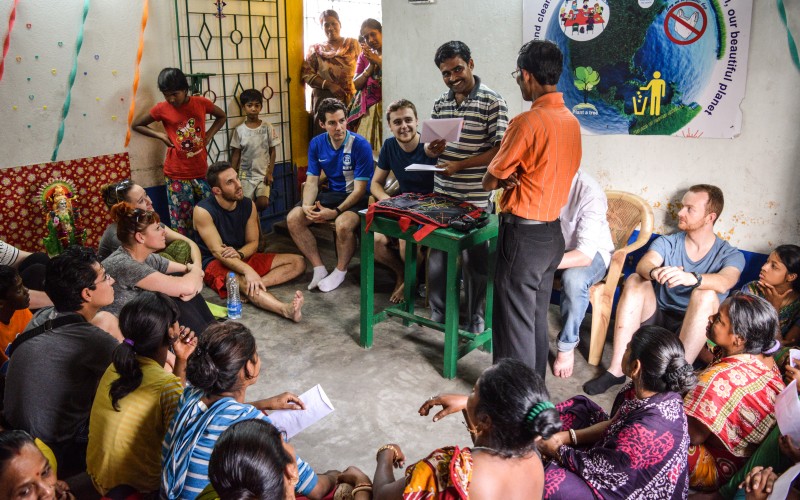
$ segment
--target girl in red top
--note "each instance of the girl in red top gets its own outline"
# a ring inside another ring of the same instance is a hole
[[[207,162],[206,137],[213,138],[225,123],[226,113],[203,96],[191,96],[187,79],[183,72],[176,68],[164,68],[158,76],[158,86],[166,101],[157,104],[144,116],[135,121],[132,128],[139,133],[162,141],[168,147],[164,165],[164,171],[171,228],[189,237],[193,236],[192,212],[196,203],[209,196],[212,192],[206,181]],[[149,127],[150,124],[160,120],[166,132],[161,132]],[[216,118],[208,131],[205,130],[206,113]]]

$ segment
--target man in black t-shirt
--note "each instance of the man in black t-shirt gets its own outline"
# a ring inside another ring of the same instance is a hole
[[[111,362],[112,352],[120,342],[108,333],[92,323],[101,308],[112,303],[114,298],[113,279],[98,262],[92,249],[78,246],[71,246],[48,263],[45,273],[45,291],[54,303],[56,313],[50,328],[23,341],[20,336],[13,342],[14,350],[9,360],[4,397],[5,417],[12,428],[24,430],[43,441],[53,450],[59,465],[59,471],[64,477],[86,470],[85,464],[89,416],[99,380]]]
[[[208,167],[207,180],[212,189],[212,196],[199,203],[194,209],[193,220],[197,236],[196,241],[201,251],[204,273],[204,283],[215,291],[223,298],[227,298],[226,279],[229,272],[234,272],[237,277],[241,294],[257,307],[270,311],[296,322],[302,319],[303,294],[297,290],[290,302],[283,303],[268,291],[268,287],[285,283],[305,273],[305,262],[302,256],[294,254],[262,253],[257,252],[259,240],[258,213],[252,200],[245,197],[237,173],[228,162],[218,162]]]

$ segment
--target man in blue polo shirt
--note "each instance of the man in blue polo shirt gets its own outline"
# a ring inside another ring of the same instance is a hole
[[[307,177],[300,206],[295,207],[286,217],[290,234],[300,250],[313,266],[313,277],[307,289],[319,288],[323,292],[333,291],[343,282],[347,272],[347,267],[355,251],[356,243],[355,232],[360,222],[357,212],[368,206],[368,188],[374,169],[374,161],[370,144],[365,138],[347,130],[346,106],[336,98],[323,99],[318,109],[318,120],[326,132],[313,138],[309,145]],[[320,256],[314,235],[309,229],[312,224],[326,223],[335,220],[337,256],[337,267],[329,274]],[[322,171],[327,177],[328,189],[320,189],[319,179]]]

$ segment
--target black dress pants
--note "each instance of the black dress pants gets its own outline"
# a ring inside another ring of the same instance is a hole
[[[513,358],[525,363],[544,379],[546,372],[549,349],[548,326],[548,311],[554,275],[563,255],[565,245],[559,220],[552,222],[530,225],[507,222],[501,223],[499,230],[497,261],[494,288],[493,343],[494,363],[504,358]]]

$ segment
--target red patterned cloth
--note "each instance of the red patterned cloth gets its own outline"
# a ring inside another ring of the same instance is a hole
[[[96,248],[104,230],[111,221],[109,213],[100,197],[100,187],[104,184],[118,181],[130,177],[130,165],[128,153],[118,154],[10,168],[0,170],[0,239],[26,251],[43,251],[42,239],[47,235],[46,223],[48,210],[44,208],[39,198],[40,189],[51,180],[63,179],[68,181],[77,188],[77,199],[73,199],[73,208],[80,213],[80,225],[87,229],[88,236],[85,244]]]

